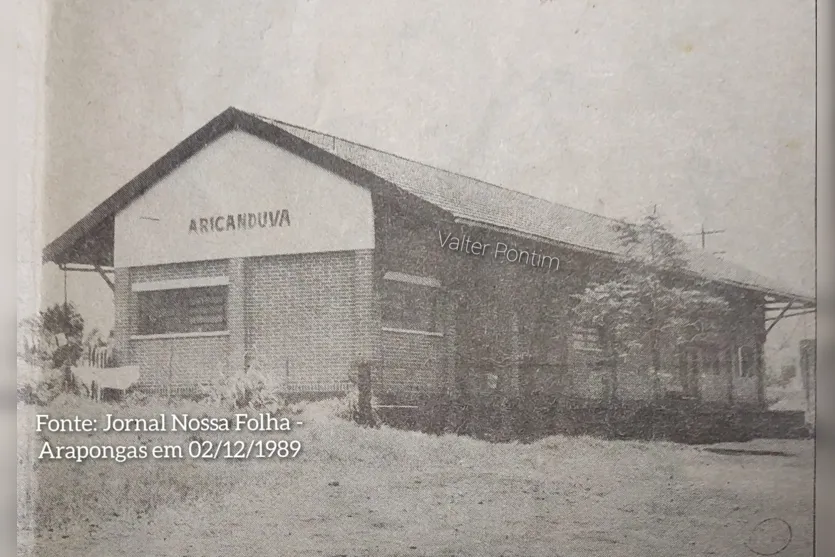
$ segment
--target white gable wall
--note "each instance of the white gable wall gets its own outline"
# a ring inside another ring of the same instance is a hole
[[[242,257],[371,249],[374,245],[373,213],[370,192],[268,142],[237,130],[224,135],[182,164],[118,214],[115,220],[114,264],[117,268]],[[214,231],[210,223],[220,225]],[[247,224],[240,228],[242,218]]]

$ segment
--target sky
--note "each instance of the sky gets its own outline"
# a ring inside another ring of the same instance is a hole
[[[725,232],[707,237],[707,249],[798,289],[815,291],[815,19],[814,0],[456,0],[238,0],[121,0],[66,0],[53,3],[47,62],[47,132],[42,237],[49,242],[180,141],[230,105],[294,123],[560,203],[612,217],[636,219],[655,204],[672,229],[681,234],[698,232],[700,225]],[[75,273],[68,277],[67,292],[91,324],[107,330],[112,324],[112,294],[98,275]],[[772,331],[768,350],[782,359],[797,357],[797,339],[814,334],[812,319],[795,317]],[[44,268],[43,304],[63,301],[62,274],[52,265]],[[697,236],[686,236],[697,247]]]

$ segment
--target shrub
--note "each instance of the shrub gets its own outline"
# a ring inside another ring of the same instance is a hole
[[[264,372],[256,367],[251,367],[247,370],[242,370],[220,375],[218,379],[203,388],[203,392],[208,402],[219,407],[226,407],[233,410],[250,408],[255,409],[271,409],[285,406],[285,401],[279,393],[279,387],[273,379],[271,374]]]
[[[23,356],[30,364],[38,361],[49,362],[52,367],[59,368],[75,365],[78,361],[83,352],[83,341],[84,319],[71,303],[65,303],[52,306],[34,316],[22,320],[19,324],[19,329],[23,342]]]
[[[157,407],[164,408],[171,405],[159,395],[152,394],[135,387],[132,387],[126,391],[121,401],[122,406],[130,408],[138,407],[157,406]]]
[[[377,403],[376,397],[372,397],[370,405],[371,407],[371,413],[370,417],[364,416],[360,402],[360,391],[355,383],[352,388],[336,399],[336,407],[333,413],[334,417],[342,420],[349,421],[364,425],[374,425],[379,423],[379,417],[374,407]]]
[[[28,404],[43,406],[48,404],[63,390],[63,374],[61,370],[53,369],[43,366],[36,366],[23,363],[18,363],[17,396],[18,401]]]

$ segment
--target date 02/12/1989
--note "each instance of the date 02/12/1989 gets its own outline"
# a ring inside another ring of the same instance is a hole
[[[301,453],[302,445],[299,440],[268,440],[232,441],[226,440],[220,441],[194,440],[187,443],[186,447],[186,453],[189,458],[210,460],[223,459],[244,459],[255,458],[259,459],[278,458],[295,458]]]

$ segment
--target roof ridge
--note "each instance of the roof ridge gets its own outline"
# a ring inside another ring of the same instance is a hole
[[[423,167],[438,171],[469,180],[504,191],[538,201],[547,203],[582,213],[595,218],[606,221],[614,225],[623,224],[626,220],[607,216],[540,197],[496,184],[458,172],[448,170],[387,151],[350,140],[331,134],[296,124],[280,120],[255,113],[241,111],[253,117],[261,119],[273,124],[297,129],[335,140],[341,141],[355,146],[389,156]],[[687,244],[684,240],[683,234],[673,233],[675,237],[684,242],[685,252],[694,256],[735,266],[748,272],[756,274],[763,278],[767,278],[731,260],[724,259],[712,254],[704,253]]]
[[[331,134],[296,124],[291,123],[254,113],[245,112],[251,116],[262,119],[274,124],[295,128],[332,139],[342,141],[366,149],[402,160],[407,162],[469,180],[473,180],[481,184],[495,188],[518,195],[527,197],[540,202],[545,202],[579,212],[615,223],[622,223],[624,219],[618,219],[548,199],[490,182],[459,172],[453,171],[435,166],[371,146],[360,143]]]
[[[139,174],[125,184],[43,249],[43,260],[61,263],[73,260],[80,261],[112,262],[112,244],[109,251],[91,248],[77,252],[72,251],[79,240],[107,225],[118,212],[201,150],[227,132],[237,129],[268,140],[277,146],[301,155],[327,170],[335,170],[336,161],[318,156],[326,153],[349,162],[355,159],[354,167],[365,165],[370,173],[383,172],[382,179],[392,185],[419,197],[430,204],[461,216],[517,232],[530,233],[540,238],[608,253],[619,252],[609,234],[603,234],[606,224],[623,221],[532,195],[421,162],[319,131],[249,112],[231,106],[184,139]],[[757,291],[788,297],[803,298],[813,302],[814,294],[801,293],[735,262],[702,252],[688,245],[688,259],[705,259],[697,274],[705,278]],[[337,140],[349,150],[356,146],[357,152],[339,153],[336,149]],[[326,143],[318,147],[317,152],[307,153],[305,145],[312,146],[323,139]],[[536,218],[532,220],[513,211],[513,204],[518,211],[530,210]],[[510,205],[510,212],[495,205],[503,203]],[[395,174],[386,178],[388,170],[389,165],[394,168]],[[463,208],[465,200],[471,204],[473,211]],[[299,132],[312,134],[307,141]],[[333,148],[326,145],[328,138],[333,142]],[[568,223],[580,227],[564,226]]]
[[[587,215],[596,219],[615,225],[627,222],[625,218],[615,218],[540,197],[486,181],[475,177],[429,164],[371,146],[307,127],[254,113],[246,112],[250,116],[261,119],[272,124],[300,130],[336,141],[340,141],[360,148],[382,154],[405,162],[467,180],[505,192]],[[687,243],[683,233],[672,232],[674,236],[684,243],[684,254],[691,263],[696,263],[698,259],[715,264],[728,265],[755,276],[759,279],[771,282],[773,280],[761,273],[754,271],[735,261],[723,258],[715,254],[705,252]]]

